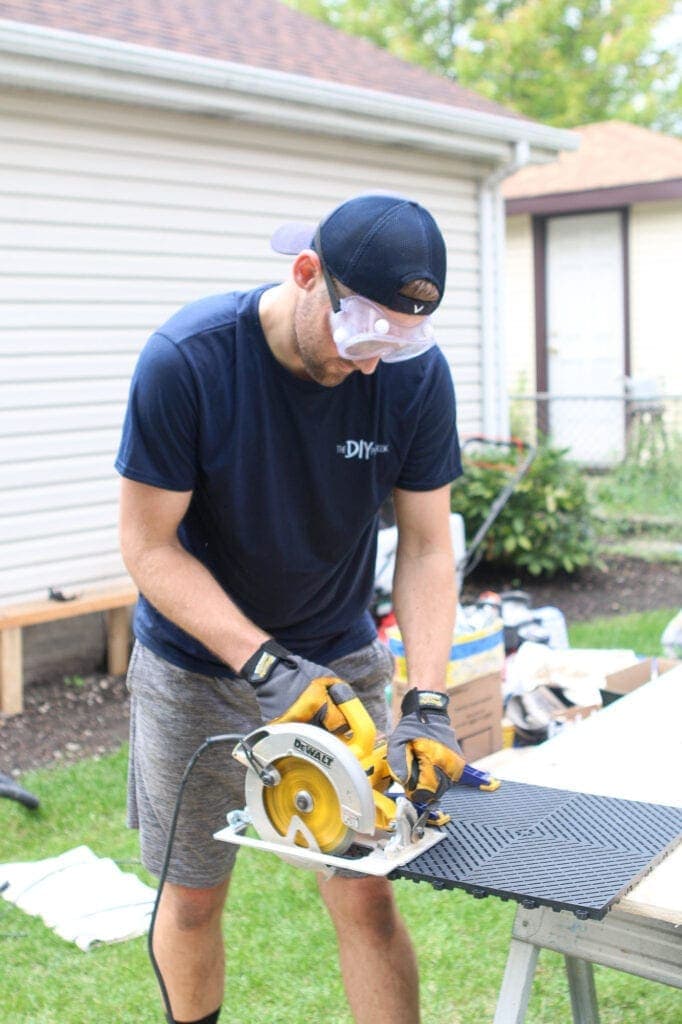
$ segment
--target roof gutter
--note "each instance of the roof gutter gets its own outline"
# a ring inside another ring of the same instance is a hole
[[[477,157],[496,163],[509,160],[509,146],[522,142],[532,148],[534,161],[553,159],[560,150],[577,148],[577,135],[520,118],[503,116],[317,79],[312,90],[310,77],[143,46],[0,19],[0,83],[28,89],[37,89],[118,102],[223,116],[310,132],[357,138],[370,138],[374,142],[408,145]]]
[[[481,181],[479,196],[481,271],[482,365],[482,423],[484,435],[495,438],[507,438],[509,434],[509,405],[506,382],[504,315],[505,206],[499,187],[501,181],[530,162],[530,148],[528,142],[524,140],[515,143],[513,158]]]

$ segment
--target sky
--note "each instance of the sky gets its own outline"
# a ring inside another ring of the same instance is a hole
[[[661,42],[666,44],[673,45],[682,43],[682,2],[676,2],[674,6],[674,13],[663,21],[657,34]]]

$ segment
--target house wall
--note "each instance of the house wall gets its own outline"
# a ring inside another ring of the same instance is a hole
[[[535,368],[535,332],[533,243],[531,217],[527,215],[507,216],[506,227],[506,254],[504,270],[505,288],[505,305],[504,309],[505,331],[506,380],[510,395],[522,393],[526,394],[535,392],[536,373]]]
[[[682,395],[682,361],[677,355],[679,344],[679,278],[682,265],[682,201],[639,203],[630,209],[629,228],[630,356],[632,377],[653,378],[667,395]],[[508,215],[506,224],[505,299],[506,380],[510,393],[535,392],[535,338],[532,223],[530,215]]]
[[[47,587],[72,588],[113,579],[125,572],[117,548],[116,521],[117,480],[113,466],[129,381],[139,351],[149,333],[181,304],[206,294],[283,278],[288,262],[269,250],[269,236],[281,222],[299,217],[314,220],[346,196],[375,188],[408,193],[428,205],[440,223],[449,246],[448,292],[438,316],[439,336],[456,380],[461,431],[477,432],[481,425],[481,334],[477,181],[488,169],[467,160],[269,129],[234,121],[17,91],[0,95],[0,472],[0,603],[46,596]]]
[[[633,377],[654,379],[667,395],[682,395],[682,361],[679,354],[680,330],[680,274],[682,266],[682,201],[641,204],[632,206],[630,220],[630,298],[631,320],[631,373]]]

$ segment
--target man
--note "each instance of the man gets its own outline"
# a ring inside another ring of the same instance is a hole
[[[388,728],[384,687],[391,678],[391,655],[379,644],[367,609],[372,592],[378,509],[393,492],[400,540],[396,564],[394,602],[404,639],[412,687],[389,745],[389,765],[410,795],[431,801],[461,774],[463,763],[447,720],[444,684],[456,603],[454,566],[449,533],[449,485],[460,471],[452,382],[428,318],[443,297],[446,264],[443,238],[432,216],[416,202],[373,194],[344,202],[315,229],[285,225],[272,240],[274,248],[295,256],[285,283],[206,299],[186,306],[148,341],[135,371],[117,466],[122,475],[121,542],[125,562],[140,591],[129,680],[132,697],[129,820],[140,832],[143,863],[158,876],[179,781],[191,754],[209,734],[249,731],[265,720],[333,722],[328,677],[341,677],[360,696],[382,732]],[[190,776],[155,932],[155,951],[176,1023],[216,1024],[223,996],[222,915],[235,848],[212,840],[228,809],[243,804],[243,775],[223,747]],[[351,1009],[358,1024],[415,1024],[419,1018],[415,957],[386,879],[336,877],[319,885],[338,935],[341,968]]]

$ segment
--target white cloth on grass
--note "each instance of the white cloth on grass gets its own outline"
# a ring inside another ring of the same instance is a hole
[[[0,887],[9,883],[2,893],[3,898],[31,915],[41,917],[45,924],[65,940],[72,942],[85,952],[95,944],[121,941],[145,934],[148,929],[156,892],[131,873],[124,873],[113,860],[96,856],[87,846],[80,846],[58,856],[39,861],[0,864]]]

